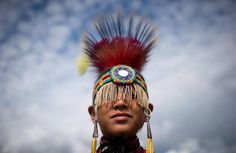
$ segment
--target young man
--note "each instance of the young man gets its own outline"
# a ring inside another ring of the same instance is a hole
[[[151,113],[153,109],[153,105],[149,103],[146,83],[140,72],[147,61],[150,51],[155,44],[154,29],[147,23],[143,19],[139,20],[131,15],[127,20],[118,14],[116,17],[100,17],[95,24],[96,30],[100,36],[99,41],[96,37],[96,35],[87,34],[84,40],[85,46],[85,53],[88,55],[90,63],[97,71],[98,77],[95,82],[93,96],[93,104],[88,109],[89,113],[94,124],[94,129],[91,153],[153,153],[154,151],[150,126],[149,122]],[[146,151],[140,146],[139,141],[136,135],[143,126],[144,122],[147,122],[147,140]],[[98,136],[98,129],[97,124],[99,124],[103,136],[101,137],[100,146],[96,148],[96,139]]]

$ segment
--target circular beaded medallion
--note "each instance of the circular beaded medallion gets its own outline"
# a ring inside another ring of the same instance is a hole
[[[136,78],[136,74],[135,70],[128,66],[124,65],[117,65],[119,66],[115,66],[111,69],[110,74],[110,75],[113,80],[113,82],[123,84],[128,84],[132,83],[135,79]]]

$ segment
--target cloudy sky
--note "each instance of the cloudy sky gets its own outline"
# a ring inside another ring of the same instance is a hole
[[[120,10],[126,14],[133,12],[138,15],[142,15],[149,20],[157,27],[157,34],[159,38],[158,46],[154,48],[150,60],[143,72],[149,88],[150,100],[155,106],[151,121],[156,153],[236,153],[236,124],[235,120],[236,110],[236,34],[236,3],[232,0],[152,0],[148,1],[134,0],[65,0],[0,0],[0,7],[0,149],[0,153],[85,153],[90,152],[90,144],[93,126],[86,109],[91,102],[92,86],[96,75],[90,70],[83,76],[79,76],[75,64],[76,58],[81,54],[80,39],[84,32],[92,27],[93,20],[99,14],[113,14]],[[146,129],[144,128],[138,135],[143,146],[145,146]]]

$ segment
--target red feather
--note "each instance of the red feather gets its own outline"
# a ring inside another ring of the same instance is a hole
[[[121,64],[127,65],[139,71],[141,71],[143,67],[147,61],[151,48],[154,46],[155,42],[154,33],[154,29],[150,25],[146,23],[142,20],[138,20],[138,21],[134,23],[132,15],[129,19],[127,24],[124,23],[124,19],[120,15],[116,19],[112,17],[110,18],[102,18],[95,24],[98,32],[102,40],[97,41],[92,34],[88,34],[85,38],[85,45],[86,43],[85,53],[89,56],[90,60],[92,66],[96,68],[99,74],[103,73],[105,71],[113,66]]]

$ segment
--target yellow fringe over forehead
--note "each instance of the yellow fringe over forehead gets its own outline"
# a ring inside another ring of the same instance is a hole
[[[140,85],[136,84],[137,83],[123,85],[119,85],[113,82],[109,82],[101,87],[95,94],[94,92],[94,99],[93,104],[95,108],[99,107],[100,106],[103,104],[108,104],[109,102],[113,102],[119,100],[123,100],[127,102],[129,105],[132,101],[136,101],[142,108],[148,108],[148,104],[149,102],[147,94],[145,92]]]

